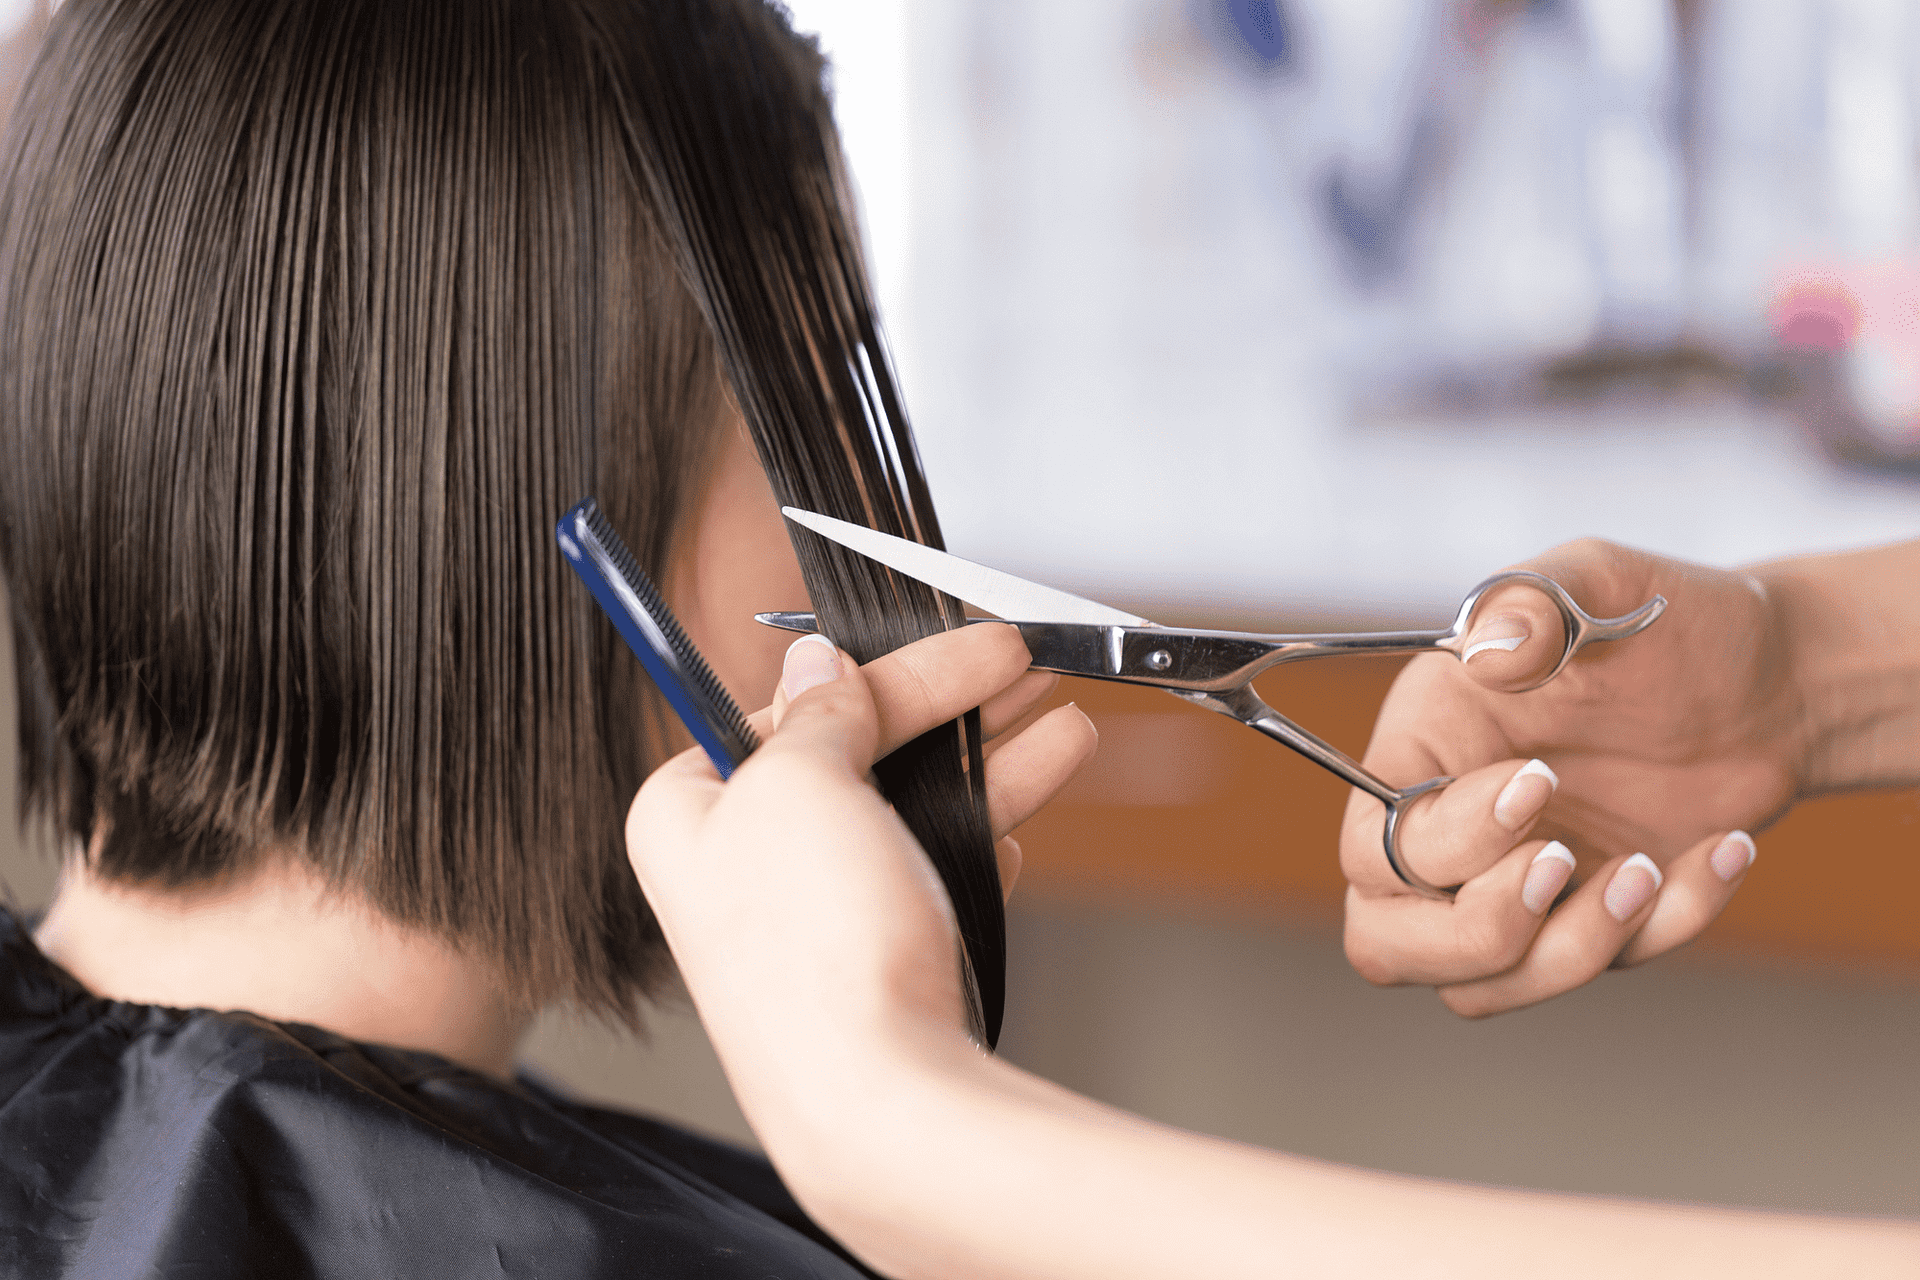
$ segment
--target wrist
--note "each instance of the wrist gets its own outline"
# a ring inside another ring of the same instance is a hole
[[[1792,742],[1800,797],[1848,789],[1909,784],[1920,780],[1920,542],[1863,552],[1794,558],[1753,567],[1751,574],[1765,591],[1769,620],[1781,647],[1797,712]]]
[[[888,1117],[900,1098],[913,1096],[931,1080],[952,1075],[984,1055],[967,1034],[956,972],[945,947],[921,957],[903,957],[881,945],[879,957],[862,948],[858,961],[825,968],[804,964],[793,946],[781,948],[786,963],[775,964],[736,934],[723,946],[693,947],[675,938],[682,975],[742,1110],[767,1153],[805,1202],[807,1189],[830,1186],[841,1178],[846,1154],[915,1130]],[[866,929],[863,941],[876,944],[887,929]]]
[[[947,1182],[962,1171],[952,1153],[957,1135],[980,1127],[982,1105],[995,1096],[994,1061],[959,1028],[928,1023],[818,1037],[797,1052],[784,1052],[772,1072],[734,1071],[739,1058],[723,1050],[721,1056],[754,1132],[791,1193],[814,1220],[870,1263],[898,1262],[901,1248],[911,1254],[916,1231],[933,1231],[933,1220],[957,1193]],[[753,1055],[764,1062],[764,1044]]]

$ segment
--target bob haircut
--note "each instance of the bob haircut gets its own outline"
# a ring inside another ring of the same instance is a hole
[[[0,558],[11,590],[19,668],[23,809],[94,849],[93,872],[111,882],[176,889],[218,883],[283,850],[390,916],[497,959],[510,996],[529,1007],[560,996],[623,1018],[669,964],[620,842],[626,804],[667,743],[659,701],[551,546],[551,521],[578,497],[596,495],[647,571],[660,578],[733,390],[763,451],[818,452],[839,494],[796,494],[820,508],[937,541],[863,291],[818,54],[757,0],[67,0],[13,117],[0,196]],[[756,340],[795,367],[864,344],[874,369],[812,371],[806,404],[741,371]],[[831,568],[846,593],[880,593],[857,566],[802,547],[810,585]],[[882,649],[938,627],[942,605],[925,592]],[[865,438],[858,423],[891,411],[894,435]],[[914,490],[925,517],[884,496]]]

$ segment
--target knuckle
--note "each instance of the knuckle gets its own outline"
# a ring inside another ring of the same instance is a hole
[[[1560,545],[1556,550],[1585,559],[1609,559],[1620,550],[1619,545],[1605,538],[1590,535],[1576,538]]]
[[[1349,927],[1345,936],[1345,950],[1350,966],[1364,979],[1374,986],[1390,986],[1398,984],[1399,972],[1377,940],[1368,930]]]
[[[1488,917],[1474,918],[1468,917],[1460,925],[1460,951],[1464,959],[1485,974],[1504,972],[1518,963],[1525,953],[1529,940],[1526,933],[1513,927],[1510,922]]]
[[[1501,1007],[1491,998],[1491,994],[1483,988],[1467,986],[1439,988],[1438,994],[1442,1003],[1449,1011],[1466,1020],[1482,1020],[1501,1011]]]
[[[923,714],[933,711],[940,703],[936,661],[929,654],[908,650],[896,651],[893,667],[893,694],[896,701],[911,714]]]

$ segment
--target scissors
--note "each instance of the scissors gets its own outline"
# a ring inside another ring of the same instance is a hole
[[[1537,589],[1556,605],[1564,624],[1565,646],[1553,668],[1526,689],[1537,688],[1558,675],[1585,644],[1631,637],[1655,622],[1668,602],[1659,594],[1627,615],[1603,620],[1589,615],[1550,577],[1521,569],[1488,577],[1467,594],[1450,626],[1439,630],[1293,635],[1172,628],[915,543],[840,520],[787,506],[785,517],[847,548],[961,600],[989,609],[1000,618],[968,618],[969,623],[1004,621],[1018,627],[1032,656],[1032,668],[1102,680],[1159,687],[1189,702],[1230,717],[1286,745],[1384,804],[1383,847],[1391,869],[1414,892],[1434,899],[1452,899],[1455,889],[1428,884],[1409,868],[1397,844],[1400,822],[1412,801],[1450,785],[1452,777],[1436,777],[1403,789],[1391,786],[1344,753],[1269,707],[1251,688],[1254,677],[1279,664],[1326,656],[1407,654],[1439,650],[1463,659],[1469,621],[1483,595],[1497,587],[1517,582]],[[762,624],[806,633],[817,630],[814,613],[756,614]]]

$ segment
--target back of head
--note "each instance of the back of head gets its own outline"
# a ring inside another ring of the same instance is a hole
[[[665,742],[658,703],[550,545],[551,520],[580,496],[595,495],[648,571],[659,577],[730,392],[781,499],[939,546],[940,531],[872,313],[817,55],[764,0],[66,0],[10,125],[0,211],[0,559],[13,595],[20,673],[24,804],[93,849],[93,873],[109,881],[175,888],[218,882],[269,856],[297,857],[388,915],[497,960],[507,992],[529,1006],[562,994],[616,1015],[664,969],[665,949],[620,847],[624,807]],[[997,1025],[1005,931],[973,719],[920,739],[878,768],[881,785],[932,856],[953,900],[990,1039]],[[958,604],[807,533],[795,545],[822,622],[861,661],[958,620]]]
[[[530,1004],[564,993],[615,1011],[656,976],[665,955],[620,847],[621,814],[664,741],[634,665],[550,548],[555,514],[593,493],[656,576],[705,462],[723,397],[712,334],[669,239],[631,119],[633,44],[709,43],[708,56],[785,69],[761,85],[802,134],[829,128],[814,54],[755,3],[641,5],[602,0],[68,0],[12,120],[0,221],[0,548],[15,610],[22,710],[24,802],[81,842],[102,833],[94,872],[113,882],[177,888],[220,881],[270,854],[298,857],[395,918],[495,955],[512,990]]]

